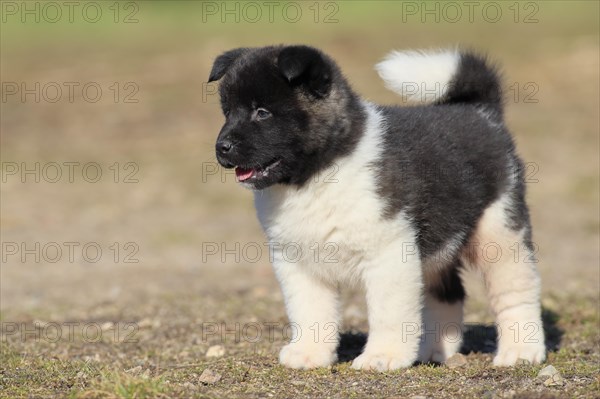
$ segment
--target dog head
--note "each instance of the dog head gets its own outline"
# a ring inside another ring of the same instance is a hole
[[[258,190],[277,184],[302,185],[320,170],[332,164],[336,157],[349,152],[358,139],[356,132],[360,130],[362,107],[333,61],[316,49],[305,46],[277,46],[257,48],[240,48],[228,51],[216,58],[209,77],[209,82],[220,80],[221,107],[226,119],[216,142],[217,161],[225,168],[235,168],[237,181],[246,187]]]

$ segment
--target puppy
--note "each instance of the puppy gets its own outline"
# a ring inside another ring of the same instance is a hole
[[[281,350],[279,361],[285,366],[304,369],[329,366],[336,361],[340,322],[339,285],[359,283],[365,286],[370,334],[363,353],[351,363],[355,369],[391,370],[409,366],[416,362],[443,362],[459,350],[461,344],[464,293],[460,270],[471,265],[482,271],[498,328],[498,349],[493,362],[500,366],[514,365],[520,358],[536,364],[546,358],[540,306],[540,279],[535,267],[522,164],[503,120],[502,94],[497,72],[483,58],[469,52],[393,52],[376,68],[388,87],[406,97],[426,101],[423,105],[407,107],[376,105],[361,99],[351,88],[334,61],[316,49],[305,45],[234,49],[216,57],[208,82],[220,80],[221,106],[226,119],[216,142],[217,161],[225,168],[234,168],[238,183],[254,191],[257,214],[272,247],[274,269],[284,294],[287,311],[294,332],[290,343]]]

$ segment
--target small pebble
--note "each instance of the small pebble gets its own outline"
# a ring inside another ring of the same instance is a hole
[[[551,365],[545,367],[538,373],[537,378],[543,380],[544,385],[549,387],[550,386],[562,386],[564,383],[564,379],[555,367]]]
[[[203,384],[213,384],[219,381],[222,377],[220,374],[209,369],[205,369],[202,373],[199,378],[199,382]]]
[[[552,365],[548,365],[539,371],[537,377],[541,379],[546,380],[547,378],[559,373],[557,369],[553,366]]]
[[[558,373],[544,381],[544,385],[548,387],[553,386],[561,386],[564,384],[564,380],[561,375]]]
[[[463,354],[457,353],[456,353],[445,361],[446,366],[450,368],[456,368],[461,367],[467,364],[467,360],[465,356]]]
[[[220,357],[224,355],[225,353],[225,349],[223,346],[219,345],[216,345],[209,347],[206,353],[206,357]]]

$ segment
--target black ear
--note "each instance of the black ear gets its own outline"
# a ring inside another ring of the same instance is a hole
[[[291,83],[298,83],[306,85],[311,92],[319,97],[324,97],[328,93],[331,86],[332,76],[333,71],[329,61],[324,56],[321,52],[311,47],[305,46],[291,46],[283,49],[280,53],[278,59],[278,66],[280,71],[287,80]]]
[[[229,67],[233,64],[236,59],[249,49],[247,48],[238,48],[226,52],[217,57],[214,62],[208,81],[209,83],[220,79],[226,72]]]

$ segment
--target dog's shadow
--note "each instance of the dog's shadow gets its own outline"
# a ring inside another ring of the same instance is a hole
[[[464,332],[464,338],[460,353],[464,354],[475,353],[492,353],[496,351],[497,330],[494,325],[475,324],[466,324]],[[361,353],[367,341],[367,334],[358,332],[360,333],[346,333],[342,334],[340,344],[338,348],[338,358],[340,362],[346,362],[351,361]],[[554,352],[559,349],[564,331],[558,327],[558,322],[559,318],[558,314],[548,309],[543,309],[542,314],[546,345],[548,351]]]

